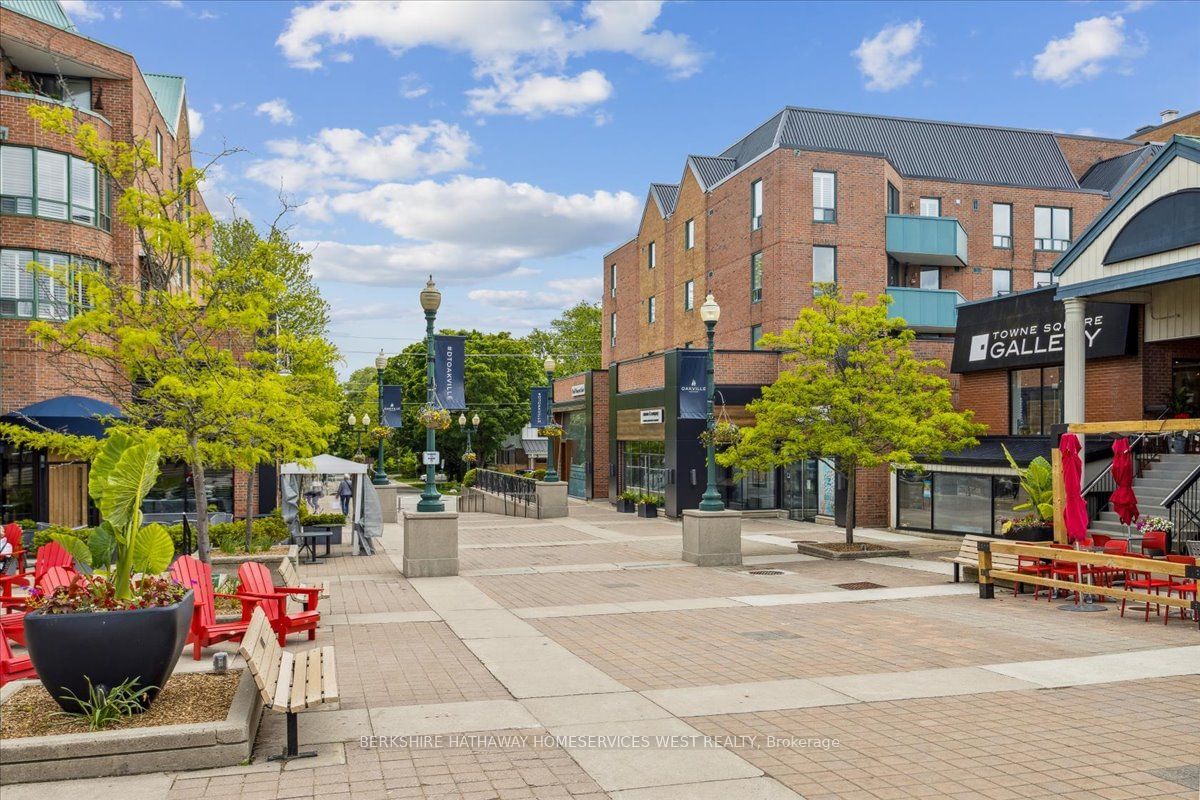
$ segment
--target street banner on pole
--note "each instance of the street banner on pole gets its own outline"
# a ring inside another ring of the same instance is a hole
[[[549,423],[548,411],[549,401],[549,387],[531,387],[530,416],[530,425],[534,428],[539,428],[543,427]]]
[[[691,352],[685,350],[679,353],[678,391],[679,419],[707,419],[707,352],[698,350]]]
[[[445,410],[461,410],[466,408],[464,384],[464,348],[465,336],[440,335],[435,337],[435,387],[438,404]]]
[[[381,403],[382,407],[381,424],[386,427],[393,428],[402,428],[402,387],[398,385],[384,385],[381,389]]]

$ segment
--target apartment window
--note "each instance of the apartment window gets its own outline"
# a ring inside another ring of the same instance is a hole
[[[610,346],[615,347],[617,343],[617,315],[615,312],[610,314]]]
[[[610,291],[610,297],[616,298],[617,288],[617,265],[614,263],[610,265],[609,275]]]
[[[751,230],[759,230],[762,226],[763,200],[762,179],[754,181],[751,185]]]
[[[919,274],[919,288],[936,290],[941,288],[940,280],[941,272],[938,267],[921,267]]]
[[[32,251],[5,249],[0,251],[0,315],[30,318],[34,317],[35,299],[35,275],[26,266],[35,259]]]
[[[648,269],[654,269],[656,265],[656,251],[655,242],[651,241],[647,247],[647,263]]]
[[[653,324],[656,320],[656,297],[652,295],[649,297],[647,305],[648,309],[647,315],[648,323]]]
[[[47,218],[97,226],[105,230],[111,230],[111,181],[107,175],[99,174],[91,163],[62,153],[16,146],[0,146],[0,214],[35,215]]]
[[[105,267],[97,262],[61,253],[29,250],[0,249],[0,317],[13,317],[64,320],[70,317],[73,310],[83,310],[90,307],[84,279],[84,274]]]
[[[817,222],[836,222],[836,174],[832,172],[814,171],[813,176],[813,220]]]
[[[695,244],[695,224],[694,219],[688,219],[684,225],[684,246],[686,250],[694,249]]]
[[[96,222],[97,187],[96,172],[94,164],[72,157],[70,167],[71,217],[72,221],[93,226]]]
[[[900,214],[900,194],[898,189],[889,180],[887,183],[887,214]]]
[[[919,212],[921,216],[934,217],[941,217],[941,198],[937,197],[920,197]]]
[[[8,214],[32,215],[34,211],[34,172],[33,168],[34,150],[30,148],[7,146],[0,148],[0,212]]]
[[[163,162],[163,138],[160,131],[156,130],[155,133],[155,156],[158,163],[161,166]]]
[[[836,283],[837,279],[836,260],[836,248],[829,246],[814,246],[812,254],[813,268],[813,284]],[[816,289],[814,295],[820,292]]]
[[[1012,204],[1000,203],[993,203],[992,207],[993,215],[993,247],[1007,249],[1012,249]]]
[[[1035,250],[1058,251],[1065,251],[1071,243],[1071,208],[1045,207],[1035,207],[1034,229],[1035,245]]]
[[[66,154],[47,151],[41,151],[37,154],[36,163],[37,189],[38,202],[37,211],[38,216],[60,220],[68,220],[68,166],[69,160]]]
[[[1063,398],[1062,367],[1052,367],[1015,370],[1010,373],[1010,430],[1012,435],[1024,435],[1043,436],[1050,435],[1052,426],[1061,423],[1063,416]]]
[[[750,330],[750,350],[759,350],[758,346],[763,334],[762,325],[758,324],[759,325],[753,325]]]
[[[1043,287],[1053,285],[1055,281],[1052,271],[1034,271],[1033,276],[1035,288]]]
[[[751,285],[751,303],[757,303],[762,301],[762,289],[763,273],[762,254],[761,251],[751,255],[750,283]]]
[[[1011,293],[1012,289],[1012,271],[1003,269],[992,269],[992,295],[997,296]]]
[[[693,310],[694,306],[694,280],[687,280],[684,286],[684,310],[689,311]]]

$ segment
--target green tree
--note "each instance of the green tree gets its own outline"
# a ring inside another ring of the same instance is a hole
[[[599,304],[580,301],[551,322],[548,330],[535,328],[525,338],[540,363],[544,362],[546,355],[554,355],[557,362],[557,374],[564,376],[601,368],[601,309]]]
[[[348,423],[349,415],[353,414],[357,421],[357,426],[361,427],[364,416],[370,417],[372,428],[382,422],[378,419],[378,386],[376,369],[371,366],[357,369],[341,384],[341,402],[337,421],[339,426],[333,438],[332,453],[351,460],[358,453],[360,436],[357,429],[351,429]],[[364,457],[369,456],[373,442],[366,431],[361,436]]]
[[[934,372],[942,362],[917,360],[910,347],[916,336],[902,319],[888,317],[889,298],[881,295],[873,304],[864,293],[855,293],[849,302],[843,302],[834,284],[822,284],[813,307],[804,309],[792,328],[778,335],[764,335],[760,346],[781,350],[784,368],[776,381],[762,390],[762,396],[748,405],[756,423],[744,431],[739,442],[718,455],[718,463],[743,469],[770,469],[812,457],[832,460],[847,481],[846,542],[853,542],[857,470],[889,465],[911,465],[917,456],[927,460],[974,444],[983,427],[972,421],[973,412],[953,409],[948,381]]]

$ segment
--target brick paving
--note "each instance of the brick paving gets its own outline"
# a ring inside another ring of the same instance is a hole
[[[640,551],[633,546],[621,543],[606,543],[591,545],[571,545],[536,547],[501,547],[481,549],[461,550],[459,556],[459,571],[513,567],[639,562],[648,562],[662,560],[667,557]],[[579,540],[586,537],[576,532],[570,539]],[[672,559],[678,560],[680,554],[676,551]],[[680,550],[677,544],[673,550]]]

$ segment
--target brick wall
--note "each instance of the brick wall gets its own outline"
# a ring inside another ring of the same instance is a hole
[[[618,384],[617,389],[618,393],[658,388],[664,387],[665,378],[665,367],[664,356],[658,355],[623,363],[618,366]]]
[[[593,497],[606,498],[609,492],[609,469],[610,461],[609,438],[609,371],[593,371],[592,427]]]
[[[777,352],[767,351],[760,352],[750,351],[735,352],[731,351],[715,351],[714,356],[714,372],[716,385],[764,385],[773,383],[777,379],[780,369],[780,357]]]
[[[1096,162],[1114,157],[1128,152],[1140,146],[1137,142],[1114,141],[1110,140],[1060,134],[1055,137],[1062,152],[1076,178],[1081,178]]]

